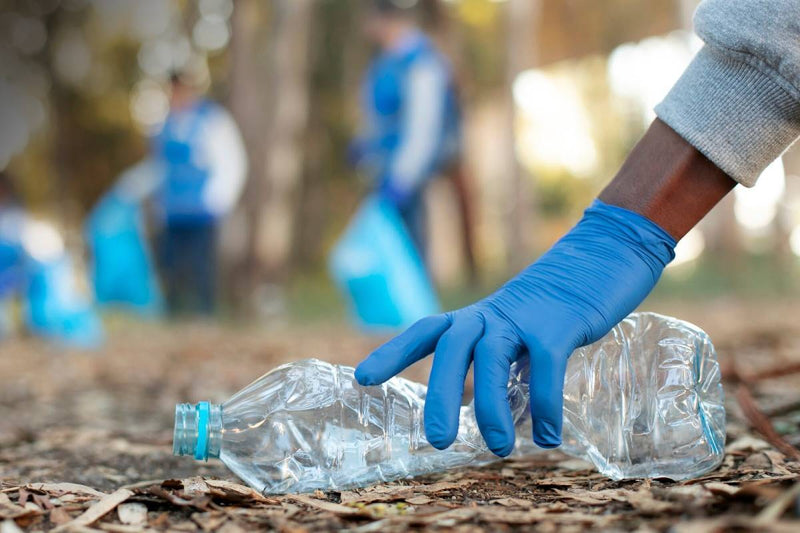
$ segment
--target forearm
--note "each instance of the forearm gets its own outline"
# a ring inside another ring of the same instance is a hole
[[[629,155],[619,172],[598,197],[602,202],[624,208],[644,216],[662,228],[678,241],[707,214],[736,184],[734,180],[663,122],[657,118]]]
[[[415,192],[430,172],[436,159],[445,112],[444,108],[446,96],[447,80],[446,75],[441,66],[432,61],[424,61],[414,67],[408,77],[406,90],[407,100],[404,104],[400,144],[390,157],[386,177],[391,181],[394,188],[407,194]]]
[[[658,117],[738,182],[746,186],[752,186],[766,166],[779,156],[800,134],[800,0],[705,0],[697,10],[694,20],[697,33],[706,43],[664,100],[655,109]]]
[[[241,195],[247,175],[248,162],[243,140],[237,126],[230,115],[221,111],[214,122],[210,124],[208,129],[210,133],[206,140],[206,152],[209,158],[211,174],[203,192],[203,199],[210,211],[218,215],[224,215],[233,210]]]

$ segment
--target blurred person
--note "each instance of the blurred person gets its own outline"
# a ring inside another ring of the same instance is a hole
[[[84,233],[90,256],[89,264],[95,300],[99,305],[123,308],[145,317],[159,317],[163,315],[164,305],[159,278],[148,241],[144,203],[159,186],[164,173],[163,168],[155,164],[152,158],[147,158],[122,171],[114,184],[96,203],[86,218]]]
[[[350,159],[372,179],[379,195],[398,210],[419,252],[424,256],[426,248],[426,219],[424,192],[432,177],[455,163],[460,149],[460,114],[452,72],[447,61],[418,26],[414,18],[414,2],[395,0],[374,0],[364,24],[365,35],[381,50],[368,69],[362,86],[361,101],[362,127],[350,150]]]
[[[202,76],[196,68],[188,68],[172,74],[170,81],[170,110],[162,129],[152,142],[152,159],[164,175],[154,193],[156,209],[163,223],[159,246],[159,258],[164,280],[167,303],[171,312],[189,311],[210,314],[215,310],[217,249],[218,231],[223,220],[235,207],[245,182],[248,164],[241,135],[231,115],[223,107],[201,95]]]
[[[538,260],[491,295],[463,309],[425,318],[372,353],[355,371],[361,385],[378,385],[435,351],[424,412],[424,426],[429,443],[438,448],[447,448],[456,437],[465,379],[471,365],[474,370],[474,402],[478,426],[489,448],[500,457],[511,453],[514,443],[514,425],[506,393],[511,362],[526,357],[530,364],[530,404],[534,441],[543,449],[561,445],[563,390],[567,359],[575,349],[598,340],[640,304],[657,283],[665,266],[673,259],[676,243],[737,185],[753,186],[761,172],[800,136],[800,0],[704,0],[695,12],[695,30],[706,43],[656,110],[657,117],[609,185],[587,209],[579,223]]]

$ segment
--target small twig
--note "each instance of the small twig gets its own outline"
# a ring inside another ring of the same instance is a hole
[[[748,373],[740,371],[736,364],[735,359],[726,359],[720,362],[720,369],[722,372],[722,378],[727,381],[735,383],[754,383],[768,379],[779,378],[793,374],[800,373],[800,362],[796,362],[774,366],[758,372]]]
[[[796,362],[789,364],[775,367],[758,372],[747,377],[747,381],[751,382],[774,378],[784,377],[791,374],[800,373],[800,362]]]
[[[309,497],[310,496],[299,494],[291,494],[285,496],[285,499],[291,500],[320,510],[333,513],[339,515],[352,515],[363,514],[363,512],[356,508],[330,502]]]
[[[147,480],[124,485],[120,488],[131,490],[139,489],[149,487],[155,485],[160,485],[165,480],[161,479],[157,479],[155,480]]]
[[[735,361],[736,360],[728,359],[720,363],[723,378],[727,381],[734,382],[742,382],[752,384],[764,380],[783,377],[789,375],[800,373],[800,362],[796,362],[772,367],[752,374],[739,371]]]
[[[741,383],[737,390],[736,397],[738,402],[744,414],[753,428],[763,436],[771,444],[785,455],[794,459],[800,459],[800,451],[785,440],[774,428],[770,420],[759,408],[751,392],[749,386],[745,383]]]

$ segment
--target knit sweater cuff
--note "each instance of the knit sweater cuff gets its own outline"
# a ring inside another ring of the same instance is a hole
[[[698,54],[665,99],[655,109],[657,116],[735,180],[745,186],[752,186],[766,166],[782,154],[800,134],[800,100],[788,84],[739,57],[706,45]]]

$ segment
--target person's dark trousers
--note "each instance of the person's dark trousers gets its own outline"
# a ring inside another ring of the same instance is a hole
[[[399,211],[401,217],[405,224],[410,236],[423,260],[427,260],[427,245],[428,241],[427,228],[427,213],[425,204],[423,190],[413,196]]]
[[[166,223],[161,236],[160,251],[160,260],[168,307],[172,314],[189,313],[210,315],[214,312],[216,300],[217,226],[216,221],[199,221],[188,223]]]

